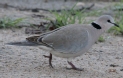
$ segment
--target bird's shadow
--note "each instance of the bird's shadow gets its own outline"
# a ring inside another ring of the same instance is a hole
[[[33,42],[29,42],[25,41],[26,42],[9,42],[4,44],[9,45],[22,46],[37,46],[41,45]]]

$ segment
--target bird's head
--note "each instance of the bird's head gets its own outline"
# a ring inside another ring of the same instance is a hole
[[[101,27],[97,27],[100,29],[104,29],[107,30],[113,26],[115,26],[120,27],[114,22],[114,18],[112,16],[108,15],[104,15],[100,16],[96,21],[92,22],[96,24]]]

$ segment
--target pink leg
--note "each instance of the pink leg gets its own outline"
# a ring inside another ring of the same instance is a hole
[[[73,68],[68,68],[66,69],[71,69],[81,71],[85,70],[84,69],[80,69],[76,67],[75,68],[75,64],[74,66],[71,62],[68,61],[68,64]]]
[[[51,52],[49,56],[43,55],[44,57],[49,58],[49,63],[50,67],[54,68],[53,67],[51,61],[52,63],[52,56]]]

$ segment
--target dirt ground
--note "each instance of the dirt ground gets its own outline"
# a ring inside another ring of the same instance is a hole
[[[19,46],[7,45],[6,43],[10,42],[19,41],[24,41],[26,37],[30,36],[23,33],[23,29],[19,29],[14,32],[10,30],[0,30],[0,72],[0,78],[122,78],[123,76],[123,47],[122,49],[123,45],[122,42],[123,42],[123,38],[122,37],[118,37],[107,34],[104,34],[106,41],[107,42],[95,44],[91,50],[90,48],[90,51],[81,56],[74,59],[72,61],[76,66],[80,68],[84,68],[84,71],[66,70],[66,67],[69,67],[68,63],[67,65],[67,60],[65,59],[53,56],[53,62],[54,69],[50,68],[48,64],[48,59],[43,57],[43,55],[49,55],[49,53],[47,51],[40,49],[40,46],[34,47],[36,46],[29,46],[31,47],[25,46]]]
[[[50,54],[46,51],[40,48],[42,46],[19,46],[7,45],[6,43],[18,41],[24,41],[26,37],[27,37],[31,36],[24,33],[24,28],[20,29],[15,29],[15,32],[9,29],[1,29],[0,32],[0,78],[123,78],[123,37],[117,36],[112,35],[107,33],[103,35],[106,41],[102,43],[98,43],[93,46],[89,51],[83,55],[72,60],[73,64],[80,68],[84,68],[84,71],[67,70],[66,67],[71,67],[67,64],[67,60],[65,59],[53,56],[53,61],[52,61],[54,68],[54,69],[49,67],[48,60],[48,59],[43,57],[43,55],[48,55]],[[25,11],[20,11],[12,9],[6,9],[0,8],[0,17],[7,16],[16,17],[14,18],[21,17],[28,17],[28,19],[26,21],[33,23],[38,23],[41,21],[43,21],[43,19],[39,18],[34,18],[30,16],[34,14],[34,13]],[[39,12],[41,13],[36,13],[37,14],[43,14],[47,16],[50,16],[50,14],[42,11]]]

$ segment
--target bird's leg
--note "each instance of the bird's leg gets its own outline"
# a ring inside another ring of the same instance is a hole
[[[49,56],[43,55],[44,57],[49,58],[49,63],[50,67],[54,68],[53,67],[51,61],[52,63],[52,56],[51,52]]]
[[[72,64],[72,62],[67,61],[68,63],[72,68],[68,68],[66,69],[71,69],[81,71],[83,71],[83,69],[78,69],[80,68],[74,67],[76,66]]]

